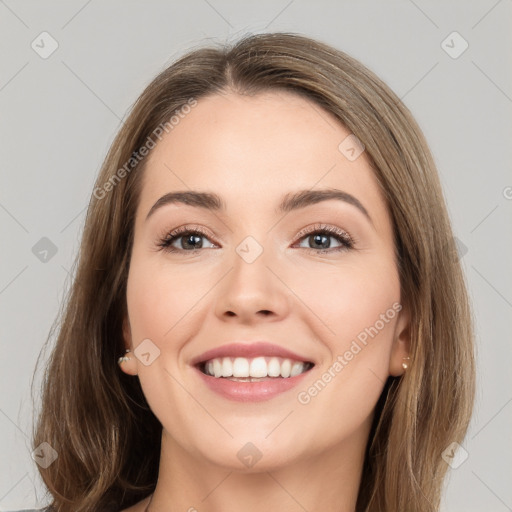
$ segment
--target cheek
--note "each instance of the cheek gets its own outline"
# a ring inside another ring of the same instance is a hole
[[[389,362],[396,323],[400,306],[400,287],[398,273],[392,262],[385,262],[381,259],[370,264],[347,264],[308,276],[301,282],[302,293],[307,293],[307,304],[322,321],[323,342],[330,352],[329,357],[322,361],[314,377],[306,382],[299,391],[297,399],[311,415],[311,423],[319,422],[316,428],[326,428],[318,418],[323,414],[314,415],[313,411],[329,410],[330,419],[335,419],[332,433],[334,437],[340,425],[356,428],[371,412],[381,392],[389,373]]]
[[[132,342],[135,347],[145,338],[149,338],[158,345],[165,333],[171,326],[172,316],[168,313],[173,310],[172,304],[164,303],[161,299],[161,291],[162,283],[154,275],[139,268],[133,272],[131,271],[128,279],[127,294],[128,311],[132,336]]]
[[[195,307],[200,303],[201,298],[212,285],[209,276],[204,273],[199,273],[186,265],[181,268],[177,265],[173,268],[165,264],[165,259],[157,255],[150,257],[134,252],[128,279],[127,292],[128,311],[134,346],[143,339],[149,338],[162,348],[186,326],[194,316]]]
[[[298,296],[305,298],[304,302],[308,309],[317,319],[320,332],[324,333],[323,341],[329,346],[333,357],[348,349],[351,341],[359,335],[364,340],[364,333],[377,324],[378,336],[380,340],[391,339],[396,313],[392,306],[400,301],[400,291],[399,278],[395,267],[391,264],[383,264],[379,262],[375,264],[358,264],[348,264],[333,266],[317,266],[314,272],[300,272],[300,279],[296,278],[292,287]],[[383,321],[381,315],[385,316]]]
[[[311,432],[322,431],[326,439],[341,439],[356,431],[369,420],[389,374],[389,363],[395,328],[398,316],[400,295],[398,276],[390,267],[387,272],[371,272],[368,267],[358,268],[354,266],[333,272],[316,280],[317,286],[308,278],[303,290],[308,290],[308,305],[330,329],[322,328],[322,332],[326,333],[322,339],[323,344],[328,348],[329,356],[321,361],[318,371],[297,390],[297,401]],[[329,411],[327,422],[325,411]]]

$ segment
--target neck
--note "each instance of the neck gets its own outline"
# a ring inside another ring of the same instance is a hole
[[[184,450],[164,429],[162,435],[162,447],[158,481],[148,511],[153,512],[164,510],[171,512],[179,510],[209,512],[238,512],[241,508],[246,512],[260,512],[264,510],[285,510],[291,512],[316,512],[354,512],[360,483],[369,428],[369,424],[339,445],[313,455],[300,457],[284,467],[278,465],[256,472],[257,464],[249,472],[217,465],[204,458],[199,458]]]

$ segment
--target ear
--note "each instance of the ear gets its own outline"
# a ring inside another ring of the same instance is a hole
[[[129,375],[138,375],[137,366],[137,361],[135,356],[133,352],[133,346],[132,341],[131,328],[129,322],[128,316],[126,315],[123,320],[123,325],[122,329],[123,333],[124,345],[126,350],[130,350],[130,352],[122,354],[122,356],[126,356],[131,358],[130,360],[121,362],[118,365],[123,372]]]
[[[398,313],[398,318],[395,325],[394,337],[389,365],[389,374],[392,376],[401,376],[406,370],[401,366],[406,361],[409,365],[411,361],[404,359],[409,357],[411,341],[411,325],[410,310],[405,306],[403,306]]]

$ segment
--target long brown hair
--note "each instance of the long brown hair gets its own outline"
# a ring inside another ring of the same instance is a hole
[[[389,377],[379,401],[367,449],[357,505],[357,512],[436,511],[439,507],[442,484],[447,468],[441,453],[451,442],[462,442],[470,419],[474,395],[474,357],[472,320],[465,282],[454,248],[452,231],[435,165],[420,128],[398,97],[374,74],[348,55],[320,42],[296,34],[272,33],[248,36],[232,46],[209,47],[190,51],[157,76],[139,97],[108,152],[89,205],[74,278],[56,329],[58,335],[44,374],[42,406],[33,435],[34,448],[46,441],[58,452],[57,460],[40,472],[52,498],[51,510],[64,512],[116,510],[127,507],[146,497],[155,488],[159,463],[161,426],[147,404],[138,380],[119,371],[116,358],[124,352],[122,324],[126,314],[126,291],[135,216],[145,161],[140,155],[162,129],[171,130],[174,119],[194,100],[228,89],[248,95],[271,89],[282,89],[303,95],[333,115],[361,141],[388,206],[393,223],[402,301],[411,313],[411,365],[403,377]]]

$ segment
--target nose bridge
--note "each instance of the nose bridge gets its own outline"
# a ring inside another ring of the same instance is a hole
[[[234,249],[234,253],[231,262],[231,270],[226,277],[220,291],[216,307],[216,314],[223,317],[231,317],[235,316],[246,321],[257,316],[274,317],[282,317],[288,313],[288,299],[285,286],[276,276],[275,262],[279,259],[272,254],[273,247],[268,237],[265,241],[265,246],[249,234]]]

